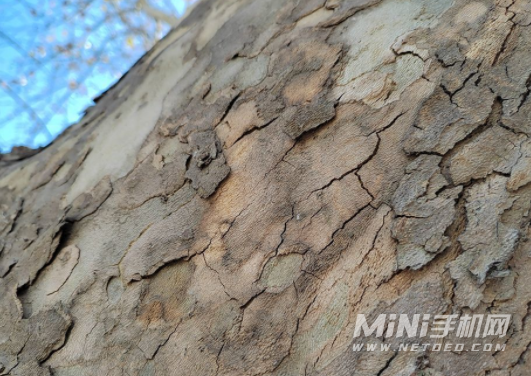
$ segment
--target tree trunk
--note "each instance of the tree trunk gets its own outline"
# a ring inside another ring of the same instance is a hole
[[[531,82],[531,3],[526,0],[310,0],[290,1],[257,0],[203,1],[165,38],[89,109],[85,117],[44,150],[0,157],[0,375],[127,375],[131,376],[190,375],[257,375],[504,376],[529,375],[531,332],[531,253],[527,238],[531,200],[531,99],[528,95]],[[431,315],[512,314],[506,336],[489,340],[506,349],[472,352],[469,346],[485,338],[458,338],[455,332],[436,342],[431,338],[353,337],[361,313],[370,325],[380,314]],[[465,350],[438,351],[431,347],[399,352],[400,343],[465,343]],[[353,351],[355,343],[391,344],[390,351]]]

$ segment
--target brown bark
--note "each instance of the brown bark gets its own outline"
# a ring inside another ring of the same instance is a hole
[[[531,74],[531,6],[528,0],[399,0],[203,1],[117,84],[102,96],[81,122],[73,126],[51,145],[34,155],[26,150],[0,158],[0,375],[159,375],[424,375],[529,376],[531,269],[528,236],[529,212],[531,208],[531,99],[528,94]],[[512,313],[505,351],[475,352],[412,351],[352,352],[354,326],[358,313],[373,318],[382,313],[464,314]]]

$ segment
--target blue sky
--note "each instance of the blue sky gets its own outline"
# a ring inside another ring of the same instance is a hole
[[[0,0],[0,152],[8,152],[13,146],[22,145],[36,148],[49,143],[71,124],[79,120],[84,109],[93,104],[92,100],[121,77],[148,48],[170,30],[168,23],[157,21],[135,6],[136,0]],[[182,16],[186,7],[186,0],[149,0],[151,6],[175,17]]]

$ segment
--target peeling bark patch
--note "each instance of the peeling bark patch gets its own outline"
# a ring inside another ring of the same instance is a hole
[[[397,217],[393,227],[393,234],[398,242],[397,250],[398,268],[402,269],[407,268],[418,269],[424,266],[438,254],[446,249],[450,244],[449,240],[445,233],[448,228],[453,222],[456,214],[455,203],[463,187],[445,189],[449,184],[440,172],[438,167],[441,157],[430,155],[424,155],[419,157],[406,168],[406,173],[393,198],[393,204]]]
[[[500,219],[504,212],[512,207],[514,200],[509,197],[509,193],[505,189],[507,178],[497,175],[492,175],[482,183],[477,185],[468,191],[466,207],[468,223],[465,232],[458,238],[466,252],[457,258],[452,267],[457,268],[464,266],[470,271],[480,284],[484,283],[489,273],[504,270],[517,244],[520,234],[519,230],[510,224],[506,224]]]
[[[140,234],[139,238],[134,240],[124,255],[120,263],[123,278],[127,282],[140,279],[153,274],[164,265],[173,261],[189,257],[193,255],[192,246],[197,235],[194,231],[204,209],[204,204],[200,201],[195,199],[168,217],[154,225],[148,227],[145,231]]]

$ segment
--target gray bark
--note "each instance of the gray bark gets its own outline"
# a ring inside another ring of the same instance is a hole
[[[528,238],[531,203],[531,64],[531,3],[526,0],[327,0],[289,1],[257,0],[203,1],[163,40],[148,53],[75,124],[50,146],[37,152],[22,150],[0,157],[0,375],[127,375],[131,376],[172,375],[396,375],[505,376],[530,375],[531,263]],[[513,315],[503,351],[477,352],[412,351],[352,352],[354,326],[358,313],[373,318],[382,313],[464,314],[509,313]]]

